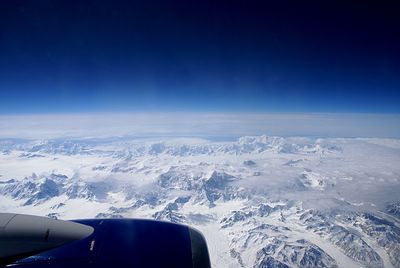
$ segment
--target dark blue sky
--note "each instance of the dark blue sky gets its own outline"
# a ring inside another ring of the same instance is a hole
[[[400,15],[400,8],[384,1],[361,1],[357,4],[345,1],[100,1],[3,1],[0,6],[0,114],[117,111],[240,111],[275,112],[359,112],[400,113]]]

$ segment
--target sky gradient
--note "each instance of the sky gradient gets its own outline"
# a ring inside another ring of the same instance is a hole
[[[400,20],[398,7],[377,1],[362,1],[350,4],[345,1],[275,1],[281,4],[273,4],[269,1],[42,1],[8,1],[0,4],[0,114],[11,114],[97,112],[140,112],[144,111],[195,112],[328,112],[351,113],[400,113]]]

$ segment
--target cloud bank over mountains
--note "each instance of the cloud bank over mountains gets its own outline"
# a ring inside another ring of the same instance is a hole
[[[92,218],[141,218],[161,220],[191,225],[202,231],[208,242],[213,267],[390,267],[400,267],[400,165],[400,139],[354,138],[273,137],[264,135],[243,137],[229,141],[213,141],[203,138],[179,138],[175,137],[153,138],[133,138],[125,137],[105,139],[42,139],[38,140],[0,139],[0,211],[40,215],[63,219]]]

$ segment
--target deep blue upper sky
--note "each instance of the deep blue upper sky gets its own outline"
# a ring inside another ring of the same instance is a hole
[[[66,1],[3,1],[0,6],[0,113],[46,113],[112,111],[247,111],[270,112],[361,112],[400,113],[400,12],[400,8],[383,1],[361,1],[357,4],[345,3],[351,1],[207,1]]]

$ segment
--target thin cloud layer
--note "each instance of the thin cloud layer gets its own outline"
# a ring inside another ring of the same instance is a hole
[[[263,134],[281,136],[307,136],[330,137],[371,137],[400,138],[400,115],[378,114],[356,114],[290,113],[257,114],[253,113],[119,113],[93,113],[89,114],[32,115],[7,115],[0,116],[0,138],[44,139],[61,138],[100,138],[126,136],[179,136],[202,137],[235,137],[247,135],[259,135]]]

